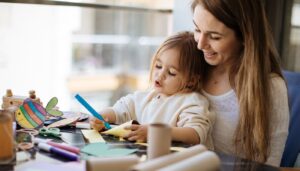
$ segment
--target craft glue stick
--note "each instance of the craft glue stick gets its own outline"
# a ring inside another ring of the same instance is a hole
[[[45,143],[58,148],[69,151],[70,152],[78,154],[80,153],[80,149],[77,147],[76,147],[66,144],[58,143],[50,141],[52,140],[47,140],[39,138],[35,138],[34,141],[36,143]]]
[[[39,143],[38,145],[39,149],[41,149],[48,152],[59,155],[60,156],[70,160],[71,161],[77,161],[79,160],[79,156],[71,152],[55,147],[45,143]]]

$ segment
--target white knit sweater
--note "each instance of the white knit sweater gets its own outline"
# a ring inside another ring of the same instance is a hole
[[[271,98],[272,102],[271,113],[271,118],[270,122],[271,128],[270,154],[268,158],[266,163],[275,166],[279,166],[285,145],[286,139],[288,134],[289,118],[289,109],[288,104],[287,89],[284,80],[277,76],[273,75],[271,77]],[[239,114],[239,108],[236,94],[232,89],[230,91],[222,95],[214,96],[204,92],[205,96],[207,96],[210,102],[210,105],[216,114],[216,119],[213,131],[213,138],[215,150],[229,154],[234,154],[233,136],[238,122]],[[245,154],[237,154],[242,158]]]

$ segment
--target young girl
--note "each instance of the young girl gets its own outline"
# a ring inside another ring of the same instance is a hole
[[[206,98],[199,93],[202,88],[201,84],[204,61],[202,51],[198,50],[192,33],[188,32],[182,32],[168,38],[159,48],[152,60],[150,75],[151,88],[146,91],[138,91],[121,98],[113,107],[104,109],[100,112],[108,122],[119,124],[132,120],[136,120],[142,125],[133,125],[127,128],[131,131],[126,138],[133,140],[146,141],[148,124],[156,122],[169,124],[172,128],[172,140],[191,144],[204,143],[208,148],[212,148],[212,142],[211,133],[215,115],[208,110],[209,104]],[[93,117],[90,122],[92,127],[97,130],[103,129],[103,122]]]

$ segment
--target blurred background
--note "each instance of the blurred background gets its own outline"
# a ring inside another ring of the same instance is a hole
[[[61,110],[84,110],[73,97],[79,92],[97,111],[104,107],[114,104],[117,99],[136,90],[142,90],[148,88],[149,78],[149,68],[152,55],[166,37],[178,31],[187,30],[193,31],[192,18],[189,0],[67,0],[26,0],[0,1],[0,95],[4,96],[7,89],[11,89],[14,95],[28,96],[29,90],[35,90],[37,95],[45,105],[54,95],[59,99],[58,105]],[[284,70],[300,71],[300,0],[265,0],[265,5],[278,50],[281,56],[281,62]]]

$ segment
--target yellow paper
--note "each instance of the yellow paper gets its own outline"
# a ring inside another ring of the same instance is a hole
[[[105,142],[105,141],[101,135],[100,134],[100,133],[95,130],[82,130],[84,129],[81,130],[84,136],[88,141],[89,143],[104,142]]]
[[[137,121],[132,120],[130,121],[129,121],[120,125],[117,126],[113,128],[103,132],[101,133],[106,134],[113,135],[119,137],[123,137],[127,135],[129,132],[130,134],[130,130],[127,130],[124,128],[133,124],[138,124]]]

